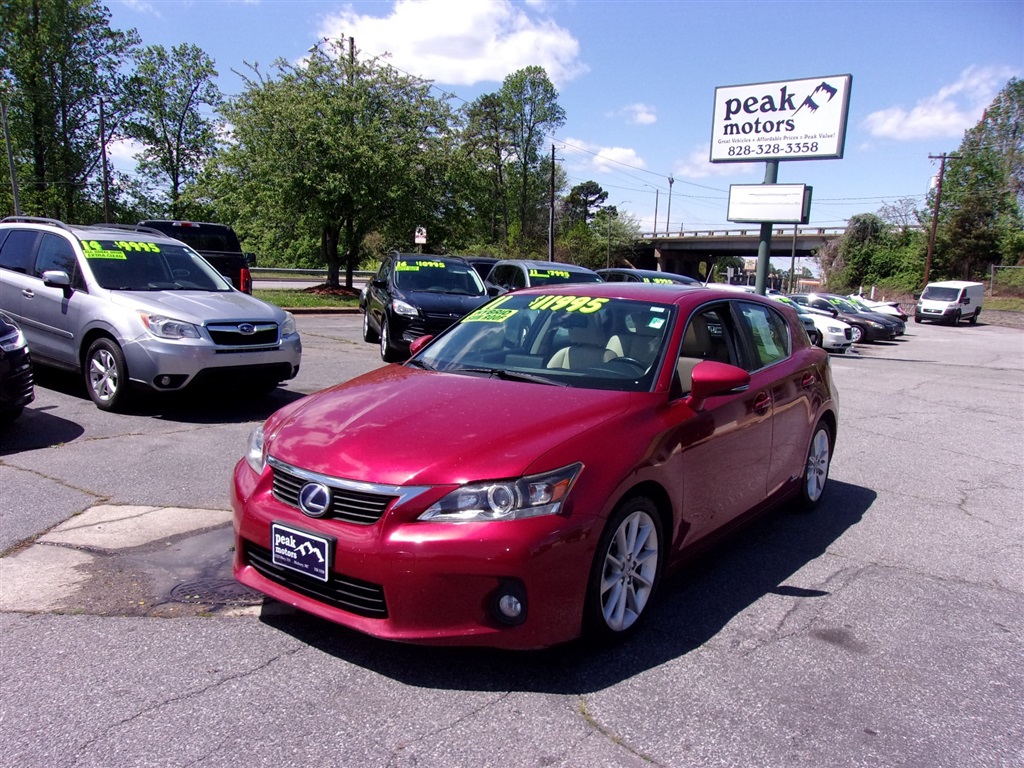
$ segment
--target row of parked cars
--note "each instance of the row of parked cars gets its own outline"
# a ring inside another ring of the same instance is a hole
[[[495,296],[533,286],[569,283],[632,282],[702,286],[701,282],[691,277],[658,271],[622,268],[592,270],[571,264],[541,261],[449,257],[394,253],[385,258],[360,297],[364,340],[380,344],[382,360],[391,361],[407,358],[410,344],[420,336],[436,334]],[[769,295],[796,308],[813,343],[831,352],[844,352],[854,344],[890,340],[904,333],[907,316],[895,303],[873,302],[859,297],[820,293],[786,295],[771,291]],[[754,288],[714,284],[715,288],[752,292]]]

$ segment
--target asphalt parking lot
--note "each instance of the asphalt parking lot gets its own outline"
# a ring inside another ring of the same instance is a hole
[[[43,372],[35,401],[0,442],[0,764],[66,766],[286,766],[311,764],[381,766],[1024,766],[1024,330],[986,324],[954,327],[909,324],[905,338],[832,358],[842,418],[829,489],[820,510],[809,518],[783,510],[759,521],[669,582],[646,627],[622,646],[601,649],[581,643],[530,654],[410,647],[376,641],[262,601],[230,581],[229,475],[253,426],[286,402],[380,365],[376,348],[361,341],[358,315],[298,317],[305,353],[299,377],[264,400],[213,397],[150,401],[129,415],[98,412],[74,378]]]

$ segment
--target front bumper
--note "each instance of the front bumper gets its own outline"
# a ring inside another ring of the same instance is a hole
[[[336,519],[312,519],[273,495],[271,468],[258,477],[243,459],[235,466],[232,496],[236,542],[234,573],[238,581],[273,598],[333,622],[382,639],[426,644],[475,645],[514,649],[542,648],[572,639],[581,633],[583,601],[593,553],[592,518],[553,515],[516,521],[460,524],[416,521],[416,516],[453,487],[431,487],[412,499],[393,502],[374,524],[357,524]],[[271,525],[276,522],[334,539],[328,583],[271,564]],[[520,596],[526,609],[521,624],[503,622],[496,609],[497,598],[510,591]]]
[[[255,385],[268,380],[282,381],[294,378],[299,369],[302,348],[298,333],[282,337],[276,344],[253,347],[218,346],[206,339],[165,340],[150,336],[141,336],[124,344],[123,351],[131,381],[149,388],[162,391],[181,390],[193,383],[213,380],[222,381],[230,379],[242,385]]]

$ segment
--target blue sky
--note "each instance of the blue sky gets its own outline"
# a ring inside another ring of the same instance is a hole
[[[144,45],[197,44],[215,60],[223,93],[238,93],[246,62],[259,64],[264,73],[278,57],[297,62],[318,40],[353,36],[363,56],[390,54],[389,63],[467,101],[499,89],[505,76],[528,65],[542,65],[557,88],[568,121],[546,144],[554,144],[572,185],[593,179],[609,192],[609,202],[632,214],[645,232],[654,230],[657,200],[657,231],[739,228],[726,220],[729,185],[761,183],[765,164],[708,163],[715,87],[850,74],[852,82],[844,158],[780,163],[778,183],[813,185],[811,224],[841,227],[852,214],[877,211],[883,204],[908,196],[922,204],[939,164],[928,157],[953,150],[1009,78],[1024,76],[1024,0],[744,2],[653,0],[390,0],[347,2],[328,0],[107,0],[113,28],[137,28]],[[669,174],[674,178],[669,221]]]

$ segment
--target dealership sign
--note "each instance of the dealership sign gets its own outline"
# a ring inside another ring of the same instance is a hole
[[[716,87],[710,162],[742,162],[780,160],[835,159],[843,156],[852,75],[837,75],[829,77],[722,87]]]
[[[754,184],[750,185],[730,185],[727,220],[732,222],[749,223],[781,223],[808,224],[811,204],[812,187],[802,184]]]

